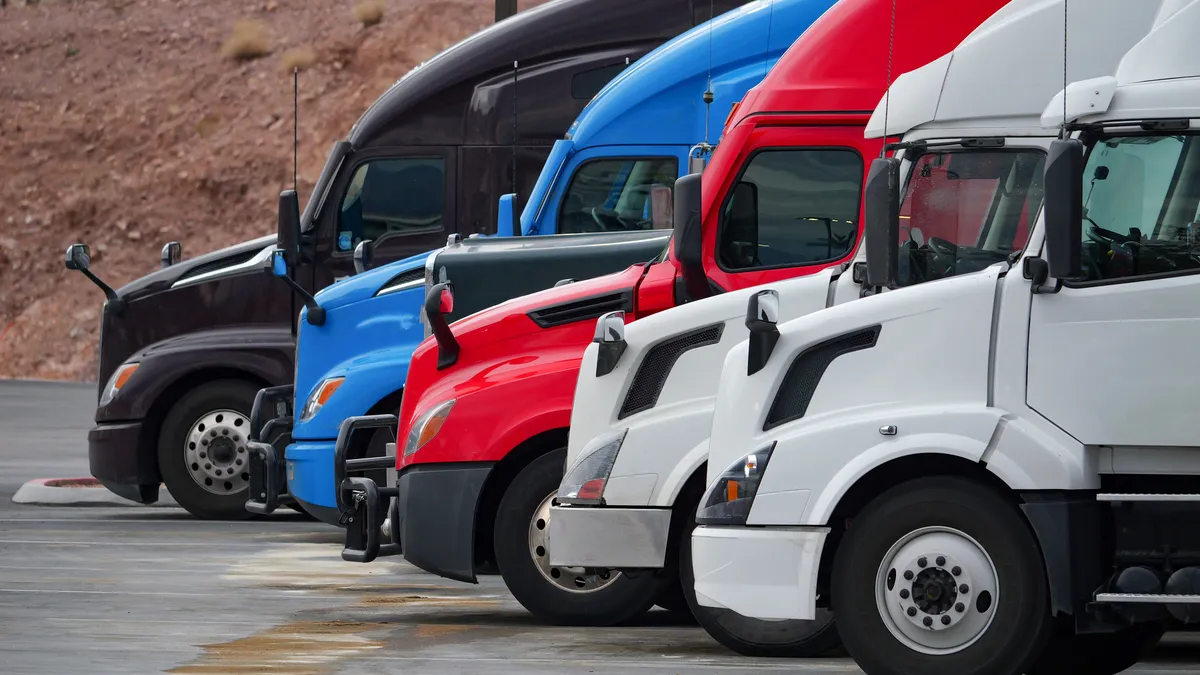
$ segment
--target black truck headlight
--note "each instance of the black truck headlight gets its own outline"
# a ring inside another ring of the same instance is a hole
[[[628,430],[597,437],[566,472],[557,494],[558,503],[565,504],[596,505],[603,504],[603,493],[627,431]]]
[[[775,446],[773,441],[770,445],[744,456],[728,467],[708,489],[697,513],[696,519],[697,525],[727,525],[738,526],[745,525],[763,475]]]

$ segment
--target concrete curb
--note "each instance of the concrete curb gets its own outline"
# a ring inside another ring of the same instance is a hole
[[[155,504],[143,505],[116,495],[104,487],[95,478],[47,478],[31,480],[22,485],[12,497],[13,502],[21,504],[64,506],[95,506],[178,507],[177,503],[171,496],[165,487],[160,488],[159,499]]]

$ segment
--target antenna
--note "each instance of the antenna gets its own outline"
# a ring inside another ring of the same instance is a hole
[[[512,191],[516,196],[517,190],[517,162],[518,102],[517,91],[519,62],[514,60],[513,67],[513,110],[512,133]]]
[[[1067,46],[1068,30],[1068,0],[1063,0],[1064,12],[1064,31],[1063,35],[1064,39],[1063,48],[1063,115],[1060,127],[1059,139],[1065,139],[1068,137],[1067,132],[1067,91],[1068,81],[1068,50]]]
[[[294,67],[293,70],[293,139],[293,189],[298,191],[297,173],[298,161],[298,67]]]
[[[885,156],[888,136],[888,119],[890,104],[890,88],[892,81],[892,66],[894,47],[894,40],[896,13],[896,0],[892,0],[890,23],[885,96],[885,111],[883,129],[884,132],[883,137],[884,144],[881,148],[880,155],[881,158]]]

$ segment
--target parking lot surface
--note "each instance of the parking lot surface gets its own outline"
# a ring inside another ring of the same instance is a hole
[[[178,508],[102,507],[44,507],[14,504],[10,497],[24,481],[35,478],[87,476],[86,431],[95,397],[95,386],[0,382],[0,672],[12,675],[70,673],[279,673],[321,675],[336,673],[488,674],[529,673],[645,674],[860,673],[850,659],[782,660],[747,659],[730,653],[689,622],[656,610],[637,625],[612,629],[580,629],[540,626],[510,597],[497,577],[485,577],[479,585],[459,584],[428,575],[402,562],[347,563],[340,560],[340,532],[286,510],[264,520],[224,523],[197,521]],[[1200,634],[1170,634],[1152,658],[1127,672],[1142,675],[1200,672]]]

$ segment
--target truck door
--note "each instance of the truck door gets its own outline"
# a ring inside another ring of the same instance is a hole
[[[1066,281],[1060,293],[1032,295],[1028,343],[1027,404],[1085,445],[1113,446],[1117,471],[1135,472],[1150,446],[1181,448],[1199,445],[1193,421],[1197,388],[1196,348],[1200,343],[1200,249],[1196,241],[1200,185],[1200,137],[1190,134],[1131,134],[1101,138],[1089,151],[1084,176],[1082,279]]]
[[[451,147],[393,147],[389,148],[373,148],[353,156],[354,162],[340,172],[322,209],[317,249],[316,287],[321,288],[354,273],[353,251],[360,241],[367,239],[374,241],[376,266],[443,246],[455,223],[455,149]]]

